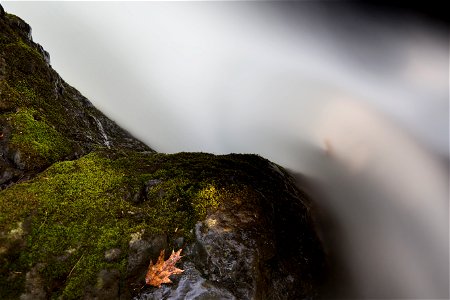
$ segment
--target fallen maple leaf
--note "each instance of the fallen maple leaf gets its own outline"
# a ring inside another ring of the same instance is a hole
[[[182,250],[182,248],[176,252],[172,251],[171,256],[164,262],[164,255],[165,249],[161,250],[161,251],[156,264],[153,264],[151,260],[145,279],[147,285],[151,285],[160,288],[162,283],[173,283],[169,278],[169,276],[182,273],[184,270],[179,269],[174,266],[181,258],[180,254]]]

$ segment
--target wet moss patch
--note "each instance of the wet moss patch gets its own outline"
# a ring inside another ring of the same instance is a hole
[[[5,81],[0,81],[0,113],[14,111],[20,104],[20,94]]]
[[[46,120],[36,111],[29,109],[27,110],[19,110],[18,112],[5,115],[6,119],[10,124],[13,129],[10,143],[10,147],[14,150],[13,159],[20,168],[37,169],[47,166],[54,162],[62,159],[70,153],[72,149],[70,140],[68,140],[46,122]]]

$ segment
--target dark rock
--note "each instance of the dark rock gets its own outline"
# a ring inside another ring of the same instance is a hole
[[[50,65],[50,55],[41,45],[36,43],[35,46],[35,47],[39,52],[42,56],[47,64],[48,65]]]
[[[120,271],[112,269],[114,270],[101,270],[97,276],[97,280],[95,286],[91,287],[88,287],[83,300],[120,300],[120,285],[119,287]]]
[[[12,15],[9,15],[8,22],[11,27],[22,37],[29,41],[33,40],[32,39],[32,30],[30,25],[20,18]]]
[[[44,268],[44,264],[38,264],[32,268],[26,275],[25,288],[26,292],[20,296],[20,300],[44,300],[48,298],[45,289],[45,283],[40,274],[40,271]]]
[[[149,257],[157,257],[160,251],[167,248],[167,235],[146,235],[145,232],[138,232],[133,234],[131,239],[129,243],[129,252],[127,270],[127,275],[131,281],[136,281],[137,278],[140,278],[142,283],[145,275],[150,261]]]
[[[139,203],[145,201],[146,197],[146,190],[145,186],[143,187],[142,187],[136,192],[135,192],[131,198],[131,201],[134,203]]]
[[[121,253],[122,253],[120,249],[116,248],[115,248],[105,251],[104,257],[107,262],[111,262],[115,261],[120,257]]]
[[[20,170],[24,170],[26,167],[26,163],[22,158],[23,155],[22,154],[20,150],[15,150],[12,154],[12,159],[16,167]]]
[[[14,176],[13,170],[9,169],[6,167],[0,165],[2,168],[0,169],[5,170],[1,173],[0,174],[0,186],[6,183],[11,180]]]
[[[184,237],[180,237],[176,238],[173,242],[174,248],[178,249],[183,248],[183,246],[185,241]]]
[[[161,183],[162,183],[162,181],[158,179],[151,179],[153,180],[149,180],[146,184],[146,191],[148,192],[149,189]]]
[[[147,200],[147,195],[149,191],[150,190],[154,187],[155,187],[161,183],[162,183],[162,181],[158,179],[153,179],[151,180],[150,180],[142,187],[136,192],[135,192],[131,198],[131,201],[135,203],[140,203]]]
[[[6,73],[6,62],[4,58],[2,56],[0,59],[0,80],[4,79],[4,77]],[[0,104],[0,110],[1,108],[2,104],[1,106]],[[3,98],[2,96],[1,98]]]

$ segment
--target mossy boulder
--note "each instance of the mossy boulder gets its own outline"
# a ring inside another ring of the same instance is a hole
[[[1,268],[2,298],[18,298],[32,282],[27,279],[33,273],[39,273],[45,295],[67,299],[79,298],[95,290],[98,278],[107,271],[116,273],[117,297],[154,293],[157,289],[148,287],[141,290],[149,260],[155,260],[161,249],[184,248],[186,253],[183,263],[189,274],[198,272],[198,278],[208,283],[202,285],[228,292],[239,299],[268,297],[280,292],[293,297],[315,295],[317,282],[323,270],[323,256],[309,219],[307,197],[298,191],[288,175],[279,167],[260,157],[252,155],[235,155],[217,156],[201,153],[184,153],[169,155],[146,152],[105,150],[91,153],[77,160],[57,162],[31,180],[10,187],[0,192],[0,213]],[[166,287],[165,293],[170,295],[171,287]],[[173,287],[176,292],[179,282]]]
[[[190,153],[166,154],[158,153],[134,138],[101,113],[81,94],[62,80],[51,67],[48,53],[31,40],[31,27],[18,17],[5,13],[0,7],[0,299],[273,299],[299,299],[316,297],[325,272],[325,259],[309,215],[310,202],[306,194],[297,189],[292,178],[280,167],[257,155],[232,154],[219,156],[205,153]],[[145,277],[150,259],[155,261],[162,249],[170,250],[183,248],[183,258],[178,266],[186,271],[182,274],[171,277],[173,284],[160,287],[145,286]]]

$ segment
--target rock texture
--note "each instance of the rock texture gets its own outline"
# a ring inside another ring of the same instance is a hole
[[[182,153],[169,155],[157,153],[128,134],[100,112],[81,94],[62,80],[51,67],[48,53],[31,39],[31,27],[18,17],[5,13],[0,5],[0,299],[296,299],[311,299],[319,297],[319,288],[326,275],[326,260],[309,215],[310,201],[304,193],[296,188],[292,179],[282,168],[256,155],[233,154],[220,156],[202,153]],[[169,256],[171,250],[183,249],[183,257],[177,267],[186,270],[181,274],[170,277],[174,284],[163,284],[160,288],[145,285],[145,277],[150,260],[155,261],[163,248]]]

